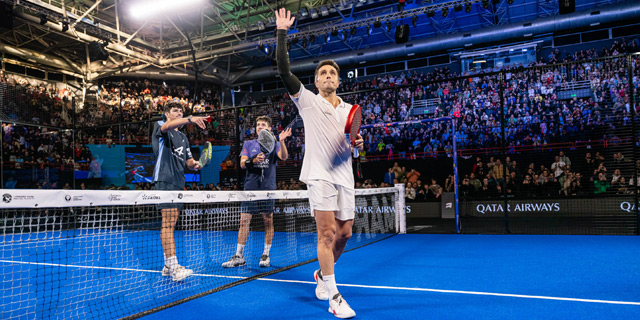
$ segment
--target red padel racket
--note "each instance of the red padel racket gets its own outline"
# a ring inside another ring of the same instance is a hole
[[[345,128],[345,135],[347,142],[354,146],[355,146],[357,137],[359,133],[362,121],[362,109],[358,104],[354,104],[351,109],[348,116]],[[356,147],[353,150],[353,156],[357,158],[359,153]]]

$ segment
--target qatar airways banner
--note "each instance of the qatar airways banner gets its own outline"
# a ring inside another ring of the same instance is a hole
[[[597,198],[550,199],[545,199],[535,200],[531,199],[521,200],[508,200],[507,204],[503,201],[460,201],[461,207],[460,214],[482,217],[503,217],[506,210],[510,217],[587,217],[597,215],[612,215],[621,216],[634,215],[636,208],[633,197],[599,197]]]

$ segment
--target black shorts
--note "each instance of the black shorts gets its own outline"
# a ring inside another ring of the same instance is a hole
[[[274,212],[275,200],[271,199],[266,200],[244,201],[241,205],[241,213],[248,213],[253,215],[258,214],[268,214]]]
[[[158,181],[153,184],[153,190],[166,191],[179,191],[184,189],[177,186],[171,183],[162,181]],[[178,203],[175,202],[171,203],[161,203],[156,205],[157,210],[167,209],[171,209],[175,208],[179,210],[177,211],[182,211],[183,207],[183,203]]]

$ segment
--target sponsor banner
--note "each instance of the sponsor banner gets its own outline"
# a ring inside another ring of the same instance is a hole
[[[353,230],[354,233],[392,233],[396,232],[396,211],[394,206],[382,206],[357,206],[355,216]]]
[[[222,208],[191,208],[183,209],[182,214],[188,216],[209,215],[226,215],[232,212],[232,211],[229,207],[226,207]]]
[[[276,206],[274,209],[274,213],[277,214],[285,214],[306,215],[311,215],[311,213],[310,206],[300,204],[302,205],[294,206]]]
[[[587,217],[597,215],[618,215],[622,216],[631,214],[635,214],[635,209],[633,197],[599,197],[597,198],[552,199],[530,200],[508,200],[506,207],[504,201],[469,201],[461,202],[462,209],[459,213],[463,214],[482,217],[502,217],[507,210],[510,217],[574,217],[582,216]]]
[[[454,219],[455,217],[455,194],[452,192],[444,192],[441,196],[441,217],[444,219]]]
[[[54,191],[46,192],[47,191],[40,193],[36,193],[31,190],[7,189],[0,190],[2,197],[2,202],[0,206],[4,208],[35,207],[48,203],[58,194]],[[64,197],[60,199],[64,202]]]
[[[251,191],[171,191],[137,190],[124,191],[116,190],[51,190],[9,189],[0,189],[1,200],[0,208],[47,208],[70,207],[99,206],[134,205],[140,205],[178,202],[185,203],[230,202],[250,201],[273,199],[290,199],[307,198],[307,190]],[[375,190],[363,189],[356,189],[356,196],[378,193],[380,189]],[[397,192],[396,188],[384,188],[390,192]]]

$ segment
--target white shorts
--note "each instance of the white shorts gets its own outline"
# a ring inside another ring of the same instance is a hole
[[[325,211],[335,211],[335,218],[344,221],[353,220],[355,215],[355,190],[323,180],[311,180],[307,182],[309,199],[311,211],[313,216],[314,210]]]

